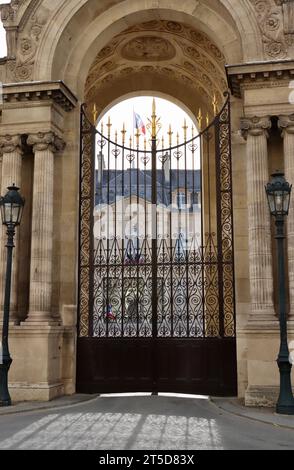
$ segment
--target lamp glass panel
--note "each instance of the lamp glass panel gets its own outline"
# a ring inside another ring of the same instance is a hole
[[[288,192],[284,194],[284,213],[287,214],[288,214],[289,210],[290,200],[290,192],[289,194]]]
[[[283,213],[284,203],[284,195],[283,191],[276,191],[275,194],[275,200],[276,212],[277,214],[281,214]]]
[[[12,223],[12,204],[10,203],[5,203],[4,206],[4,221],[7,225],[8,224]]]
[[[20,213],[20,205],[18,204],[12,204],[12,223],[16,225],[19,223]]]
[[[5,222],[5,206],[2,202],[1,207],[1,216],[2,224],[6,223]]]
[[[268,201],[270,209],[271,214],[275,214],[276,211],[275,198],[273,193],[268,193]]]

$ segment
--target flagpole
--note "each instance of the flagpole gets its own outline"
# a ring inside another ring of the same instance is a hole
[[[134,144],[135,140],[135,135],[134,131],[135,125],[135,117],[134,104],[133,106],[133,139],[132,141]],[[136,168],[135,167],[134,164],[135,166],[135,162],[133,159],[132,164],[132,169]]]

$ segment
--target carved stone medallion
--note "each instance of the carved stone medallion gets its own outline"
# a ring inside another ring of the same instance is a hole
[[[126,43],[123,48],[121,53],[124,58],[130,60],[139,61],[137,60],[148,61],[160,61],[169,60],[176,56],[176,51],[173,45],[167,40],[163,38],[156,36],[140,36],[142,37],[135,38]]]

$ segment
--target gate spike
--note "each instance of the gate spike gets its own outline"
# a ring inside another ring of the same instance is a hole
[[[165,146],[164,141],[164,136],[162,136],[162,151],[164,148],[164,144]]]
[[[179,147],[179,132],[177,132],[177,144]]]
[[[108,128],[108,137],[110,140],[111,130],[112,125],[111,123],[111,119],[109,115],[108,120],[107,126]]]
[[[172,144],[172,135],[173,137],[172,127],[170,123],[169,125],[169,129],[168,133],[169,139],[169,145],[171,148]]]
[[[103,121],[102,120],[101,123],[101,133],[103,137],[104,125]]]
[[[186,142],[187,138],[187,132],[188,128],[187,123],[185,118],[184,120],[184,124],[183,128],[184,132],[184,139]]]
[[[121,132],[122,136],[122,143],[124,147],[125,144],[126,132],[125,123],[123,123],[123,128]]]
[[[118,132],[119,131],[115,130],[115,142],[117,145],[118,137]]]
[[[192,138],[194,138],[195,133],[195,129],[193,124],[191,128],[192,132]]]
[[[93,122],[96,127],[97,117],[98,119],[98,113],[96,103],[94,103],[92,112],[93,118]]]
[[[199,130],[200,132],[202,129],[202,123],[203,117],[202,110],[200,107],[199,110],[198,114],[197,119]]]
[[[206,118],[206,122],[207,128],[209,126],[210,116],[209,118],[209,113],[207,112]]]
[[[144,141],[144,149],[146,152],[147,148],[147,140],[145,136]]]
[[[136,139],[136,143],[138,149],[139,147],[139,145],[140,133],[138,128],[137,131],[135,135]]]

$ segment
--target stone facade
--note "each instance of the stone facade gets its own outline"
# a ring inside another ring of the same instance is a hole
[[[123,97],[141,93],[155,93],[183,105],[194,117],[200,105],[205,113],[212,113],[211,98],[216,93],[220,104],[228,80],[232,95],[232,130],[234,197],[238,366],[239,397],[244,397],[248,405],[270,405],[277,394],[279,377],[275,361],[279,342],[275,287],[276,269],[274,244],[270,234],[271,224],[265,199],[264,186],[271,172],[277,168],[284,169],[288,179],[293,182],[294,112],[291,88],[294,78],[294,2],[278,0],[188,0],[181,2],[175,0],[100,0],[12,0],[10,4],[0,6],[1,17],[7,32],[8,55],[0,61],[0,80],[4,83],[2,113],[0,118],[1,192],[11,182],[19,184],[27,200],[23,224],[17,237],[14,259],[12,301],[11,350],[14,360],[10,374],[10,388],[14,399],[49,400],[58,395],[74,393],[76,341],[79,150],[79,104],[86,101],[89,106],[96,102],[99,114]],[[289,334],[293,341],[294,241],[293,215],[288,222]],[[2,293],[5,252],[0,248],[0,280]]]

